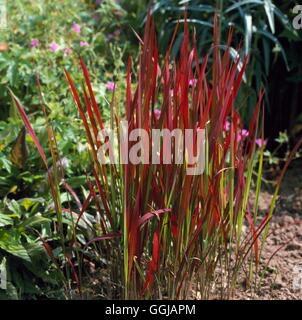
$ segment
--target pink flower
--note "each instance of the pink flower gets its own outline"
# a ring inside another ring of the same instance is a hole
[[[31,48],[35,48],[39,46],[40,43],[38,39],[34,38],[31,40]]]
[[[81,47],[85,47],[89,46],[88,42],[84,41],[80,41],[80,45]]]
[[[260,148],[263,146],[265,147],[267,143],[267,140],[263,140],[260,138],[258,139],[256,139],[255,142]]]
[[[224,125],[224,129],[225,131],[229,131],[231,126],[230,122],[227,120],[226,121]]]
[[[198,80],[196,79],[190,79],[189,82],[189,86],[195,87],[197,83]]]
[[[70,55],[72,51],[71,48],[68,47],[64,49],[64,53],[66,56]]]
[[[52,42],[49,46],[49,50],[53,52],[57,52],[59,50],[59,46],[56,42]]]
[[[242,129],[241,132],[240,131],[242,137],[244,138],[248,137],[249,133],[249,131],[245,129]]]
[[[157,109],[154,110],[154,115],[156,120],[160,120],[159,119],[161,115],[161,110]]]
[[[72,31],[76,33],[80,33],[81,31],[81,26],[78,24],[74,22],[72,26]]]
[[[116,88],[116,84],[114,82],[110,81],[109,80],[106,84],[106,89],[110,91],[114,91]]]
[[[249,131],[245,129],[242,129],[238,134],[237,138],[238,140],[239,141],[240,141],[245,138],[248,137],[249,133]]]

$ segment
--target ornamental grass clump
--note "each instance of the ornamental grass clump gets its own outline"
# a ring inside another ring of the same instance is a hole
[[[72,199],[78,200],[74,191],[59,180],[56,164],[59,159],[54,133],[49,122],[49,138],[54,169],[48,172],[58,218],[54,222],[60,234],[63,251],[66,250],[66,266],[80,288],[84,286],[82,258],[98,253],[98,257],[106,262],[103,267],[109,280],[105,282],[107,297],[131,299],[167,298],[174,299],[197,297],[203,299],[214,298],[230,298],[234,292],[240,275],[247,278],[251,286],[256,283],[261,252],[265,241],[277,194],[283,174],[278,182],[270,211],[263,215],[258,215],[258,202],[260,193],[264,145],[262,101],[264,95],[261,90],[249,128],[243,128],[241,118],[236,106],[236,97],[243,78],[248,58],[234,58],[230,52],[231,34],[226,48],[222,52],[218,42],[218,26],[216,17],[213,48],[209,56],[198,57],[195,36],[190,34],[185,18],[184,31],[180,55],[175,61],[171,61],[171,49],[180,25],[178,23],[166,55],[161,60],[158,54],[154,23],[148,15],[143,38],[138,37],[140,44],[139,62],[136,69],[132,64],[132,58],[128,60],[126,83],[126,106],[119,104],[113,87],[110,123],[104,122],[92,88],[88,71],[82,59],[81,64],[85,80],[80,89],[76,87],[69,72],[65,70],[66,77],[86,133],[92,165],[87,181],[89,193],[83,204],[71,203],[69,208],[63,208],[60,203],[59,188],[66,188]],[[174,129],[184,132],[191,128],[194,154],[203,145],[203,171],[193,175],[188,169],[195,167],[190,161],[190,150],[183,148],[180,152],[184,161],[176,161],[176,154],[179,143],[172,137],[169,144],[162,138],[156,163],[152,163],[152,148],[154,144],[151,132],[155,129],[172,133]],[[111,159],[112,141],[104,138],[106,132],[115,129],[119,134],[123,129],[120,121],[127,121],[127,144],[118,135],[115,161],[105,163],[103,158]],[[35,142],[47,168],[48,164],[43,150],[18,99],[13,96],[29,133]],[[63,225],[62,215],[65,211],[75,217],[68,233]],[[143,129],[148,138],[129,139],[134,129]],[[123,156],[132,152],[141,160],[137,163],[122,161]],[[84,215],[88,212],[93,217],[94,223],[90,225]],[[80,267],[76,268],[70,258],[71,251]],[[200,129],[203,133],[203,140],[199,141],[196,136]],[[85,233],[83,221],[89,224],[89,232]],[[170,155],[170,162],[165,161],[169,150],[174,150]],[[254,201],[250,199],[251,189],[255,190]],[[259,177],[253,180],[255,171]],[[48,245],[47,250],[51,256],[51,249]]]

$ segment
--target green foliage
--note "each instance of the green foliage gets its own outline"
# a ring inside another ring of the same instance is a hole
[[[213,34],[213,24],[214,13],[217,7],[220,28],[219,35],[219,44],[223,46],[227,43],[228,33],[231,27],[233,31],[232,44],[233,48],[242,47],[239,53],[243,60],[245,55],[249,55],[249,61],[246,71],[246,80],[239,93],[238,108],[243,108],[242,116],[244,121],[249,121],[253,113],[253,109],[257,99],[257,94],[261,87],[265,88],[268,110],[273,111],[268,100],[270,89],[268,78],[274,65],[280,56],[283,61],[283,64],[288,71],[293,68],[298,61],[297,57],[293,60],[294,49],[287,50],[288,45],[284,40],[292,42],[301,41],[301,34],[292,28],[291,20],[288,15],[292,16],[291,10],[294,4],[281,5],[272,0],[219,0],[215,1],[185,0],[181,1],[175,0],[163,0],[154,2],[151,13],[156,16],[159,35],[159,42],[161,46],[161,51],[164,52],[173,33],[178,17],[183,15],[185,9],[187,10],[188,20],[191,30],[196,30],[197,47],[199,52],[203,54],[208,51],[212,44]],[[173,56],[178,56],[180,48],[182,33],[179,32],[172,50]],[[183,23],[183,19],[179,20]]]
[[[287,158],[290,153],[290,142],[289,137],[287,132],[286,131],[284,132],[280,132],[278,137],[274,141],[278,143],[277,149],[276,147],[273,151],[268,150],[270,149],[265,150],[264,155],[264,159],[266,164],[270,166],[275,165],[281,165],[281,163],[285,162]],[[298,151],[295,156],[295,160],[296,159],[301,157],[300,151]],[[282,150],[283,148],[282,154],[285,154],[282,156],[280,156],[280,149]]]
[[[142,298],[186,298],[190,296],[191,283],[195,283],[202,298],[211,298],[213,285],[222,299],[231,297],[236,287],[240,268],[248,268],[249,280],[256,284],[259,261],[268,230],[268,224],[273,213],[276,197],[284,172],[278,182],[269,213],[264,217],[258,216],[258,204],[261,181],[264,147],[264,132],[259,122],[263,93],[261,92],[248,132],[242,128],[240,115],[234,110],[235,100],[244,74],[247,58],[237,72],[240,58],[234,64],[228,54],[228,47],[222,55],[217,45],[214,49],[214,59],[208,64],[207,56],[199,61],[196,46],[189,47],[189,29],[185,23],[180,62],[172,69],[169,50],[162,64],[158,65],[158,53],[153,24],[148,16],[140,54],[137,81],[131,82],[131,58],[128,63],[127,74],[126,108],[120,109],[117,100],[112,100],[110,126],[112,130],[116,119],[116,126],[121,130],[119,120],[125,117],[129,124],[128,131],[144,127],[150,133],[152,128],[163,129],[196,128],[205,130],[205,158],[204,171],[198,176],[187,174],[188,163],[177,164],[173,162],[169,165],[159,164],[102,164],[99,157],[105,157],[100,146],[100,131],[104,126],[94,95],[86,65],[80,60],[86,83],[82,86],[83,101],[68,71],[64,70],[75,102],[78,108],[89,146],[89,151],[93,165],[84,202],[75,212],[76,221],[71,223],[67,231],[61,228],[64,209],[56,166],[59,150],[53,145],[56,140],[51,125],[47,120],[48,135],[54,170],[49,173],[49,180],[55,205],[57,229],[61,229],[60,235],[63,262],[69,261],[67,253],[78,256],[103,257],[109,280],[107,297]],[[14,101],[46,167],[45,154],[24,110],[16,96],[11,92]],[[256,199],[252,203],[250,192],[253,182],[252,175],[257,164],[259,173],[256,185]],[[84,233],[80,221],[89,227],[89,221],[94,224],[94,229]],[[76,279],[81,279],[81,271],[76,272],[72,266],[71,271]],[[256,143],[260,131],[262,144],[259,153]],[[215,29],[215,42],[217,43],[218,26],[216,22]],[[244,222],[250,226],[249,230],[243,231]],[[91,217],[87,216],[88,205],[91,209]],[[263,240],[257,239],[264,230]],[[126,154],[132,148],[127,143]],[[155,117],[155,108],[161,113]],[[72,237],[72,245],[66,242]],[[213,73],[206,73],[209,67]],[[123,156],[119,148],[119,157]],[[192,81],[193,73],[196,81]]]
[[[39,157],[34,150],[34,142],[28,134],[25,140],[28,150],[28,154],[24,159],[24,164],[21,168],[13,162],[12,155],[18,134],[22,128],[20,120],[16,115],[7,122],[0,122],[0,243],[0,257],[6,258],[6,266],[9,277],[8,291],[1,293],[1,297],[19,299],[39,297],[52,298],[64,297],[67,291],[65,276],[61,275],[64,264],[56,262],[62,260],[62,247],[59,241],[58,231],[54,226],[55,216],[54,203],[51,197],[50,188],[45,170]],[[85,171],[89,166],[90,161],[85,138],[78,119],[65,114],[59,104],[52,103],[50,109],[50,117],[56,132],[56,137],[64,165],[65,182],[72,188],[76,190],[79,197],[84,198],[85,194],[81,197],[81,186],[86,183]],[[45,118],[40,116],[36,113],[34,120],[34,127],[45,148],[48,164],[52,163],[49,145]],[[39,234],[43,237],[44,241],[51,242],[54,253],[55,262],[45,252]],[[60,196],[60,201],[67,206],[72,198],[63,191]],[[64,212],[63,225],[73,226],[69,215]],[[85,232],[86,224],[80,223]]]
[[[16,120],[10,119],[10,122],[0,122],[0,136],[1,140],[0,149],[0,197],[8,196],[21,197],[25,195],[43,195],[43,191],[46,191],[45,172],[42,168],[40,159],[33,149],[34,145],[32,139],[27,135],[26,142],[29,152],[23,168],[18,168],[12,161],[12,157],[11,152],[13,148],[15,140],[21,128],[20,120]],[[79,176],[88,165],[89,159],[85,138],[78,138],[83,136],[83,129],[79,126],[79,122],[75,117],[71,118],[63,113],[60,107],[57,109],[54,103],[50,115],[53,120],[53,124],[56,131],[56,138],[63,157],[66,159],[66,167],[65,171],[66,177],[70,177]],[[47,145],[47,131],[45,127],[45,117],[35,117],[34,127],[39,136],[41,143]],[[51,158],[49,148],[45,148],[47,154],[48,161],[51,162]]]
[[[5,268],[7,272],[7,290],[0,290],[0,299],[5,298],[13,299],[41,297],[42,296],[51,297],[50,291],[55,289],[59,292],[60,274],[57,269],[53,266],[44,249],[42,243],[37,236],[37,231],[43,232],[43,230],[49,224],[51,220],[43,216],[41,212],[45,204],[45,200],[41,198],[25,198],[17,201],[6,198],[0,203],[0,262],[5,264]]]
[[[15,92],[26,105],[30,113],[39,110],[38,88],[36,83],[35,70],[39,73],[41,82],[45,88],[45,98],[51,107],[59,104],[64,112],[72,115],[74,111],[66,97],[66,86],[64,86],[64,79],[63,68],[70,70],[80,56],[85,57],[89,65],[93,61],[94,71],[92,75],[98,101],[106,108],[103,97],[105,96],[105,84],[108,80],[112,80],[121,70],[123,54],[128,42],[124,42],[123,48],[118,48],[113,41],[119,37],[120,24],[117,17],[122,17],[123,10],[112,1],[105,1],[98,9],[89,7],[84,1],[61,1],[41,0],[37,1],[9,1],[7,10],[9,15],[9,24],[3,40],[8,43],[8,49],[0,54],[0,92],[1,118],[5,119],[11,114],[10,105],[10,100],[7,89],[8,86]],[[54,41],[59,47],[55,53],[50,50],[50,46]],[[75,32],[72,27],[74,22],[80,26],[80,32]],[[81,46],[81,42],[87,42],[88,46]],[[32,45],[32,39],[39,42]]]
[[[116,41],[122,37],[123,18],[125,14],[122,8],[113,1],[107,0],[98,6],[87,1],[61,1],[39,0],[37,1],[9,1],[7,10],[9,18],[7,31],[1,34],[1,41],[8,44],[8,49],[0,53],[0,105],[1,109],[0,122],[0,192],[1,258],[5,261],[10,279],[7,293],[10,297],[17,298],[44,296],[61,295],[58,285],[64,288],[64,292],[70,294],[69,270],[71,261],[66,260],[66,244],[60,240],[62,230],[55,229],[56,222],[69,230],[65,240],[72,241],[72,229],[77,217],[63,212],[56,216],[56,205],[60,203],[68,206],[72,196],[65,190],[58,195],[58,201],[54,202],[51,196],[51,189],[41,160],[34,150],[34,141],[29,135],[23,136],[21,121],[15,106],[11,101],[8,88],[12,89],[21,99],[32,118],[33,126],[45,150],[49,170],[56,171],[62,160],[64,164],[64,180],[61,171],[57,183],[61,186],[66,185],[78,194],[77,205],[85,198],[87,191],[81,186],[86,183],[90,160],[87,143],[75,109],[68,95],[68,89],[63,70],[65,68],[80,76],[75,78],[80,82],[84,79],[75,67],[79,56],[83,56],[89,65],[93,62],[92,85],[104,119],[109,119],[109,101],[112,94],[106,87],[107,80],[116,82],[118,90],[123,90],[122,61],[128,42],[125,37],[122,47],[116,46]],[[56,133],[55,138],[62,158],[53,164],[53,155],[48,139],[47,124],[42,111],[36,73],[44,89],[43,97],[49,120]],[[78,224],[84,234],[97,236],[90,228],[96,221],[89,219],[90,230],[81,220]],[[46,243],[50,242],[52,250],[47,253],[47,258],[37,231],[40,233]],[[53,280],[48,289],[45,273],[49,274],[51,269]],[[28,207],[37,207],[38,212],[27,214]],[[39,262],[38,247],[42,250],[43,263]],[[54,52],[49,46],[55,42],[59,49]],[[28,249],[37,255],[37,260],[33,261]],[[23,212],[17,211],[24,205],[27,209]],[[41,283],[31,285],[35,278]],[[48,295],[49,289],[55,291]],[[70,209],[75,209],[72,204]]]
[[[93,1],[39,1],[9,1],[9,31],[5,36],[10,49],[0,54],[0,103],[2,110],[0,125],[0,263],[8,271],[8,291],[0,290],[0,298],[73,298],[75,287],[81,296],[83,279],[87,272],[86,264],[101,265],[106,274],[107,297],[158,298],[167,297],[171,298],[188,297],[191,280],[196,283],[202,297],[209,298],[214,284],[223,298],[230,297],[236,285],[240,268],[247,268],[253,281],[261,255],[258,237],[268,226],[274,207],[275,197],[267,216],[258,224],[258,202],[261,185],[263,159],[275,164],[276,156],[255,143],[261,131],[259,117],[262,94],[255,110],[260,84],[265,83],[275,57],[281,56],[286,66],[292,66],[293,60],[289,59],[278,38],[275,17],[284,28],[282,36],[297,39],[297,35],[289,26],[287,17],[270,1],[255,0],[241,1],[219,1],[219,24],[215,40],[219,45],[213,49],[214,2],[158,0],[151,10],[156,17],[162,54],[166,52],[178,15],[182,15],[186,3],[190,31],[196,30],[197,43],[191,42],[195,61],[189,60],[189,53],[183,40],[189,42],[189,32],[181,21],[171,54],[181,65],[171,63],[169,51],[161,65],[154,65],[158,58],[154,31],[148,19],[144,41],[139,56],[128,40],[138,41],[131,29],[140,30],[137,17],[145,11],[147,1],[123,1],[103,0],[99,6]],[[207,134],[206,170],[202,176],[192,178],[185,175],[186,164],[165,168],[161,165],[101,166],[96,156],[97,134],[101,128],[100,119],[113,127],[125,116],[135,127],[138,117],[147,127],[165,128],[169,125],[203,127]],[[248,99],[253,115],[247,138],[241,140],[238,135],[243,132],[240,114],[248,123],[249,113],[242,109]],[[74,97],[79,91],[84,110],[76,99],[77,111],[68,91],[68,82]],[[281,134],[277,141],[282,146],[286,146],[290,158],[287,134]],[[134,54],[133,65],[129,62],[126,76],[124,61],[129,52]],[[229,23],[234,26],[232,43],[226,43]],[[114,81],[117,85],[114,95],[106,88],[106,81]],[[248,193],[256,186],[256,200],[252,204]],[[61,49],[53,53],[48,46],[55,41]],[[73,22],[79,24],[81,32],[72,31]],[[159,120],[154,116],[154,108],[161,109]],[[256,167],[258,171],[257,182],[251,178]],[[25,136],[19,112],[29,134]],[[250,225],[250,231],[243,232],[243,223]],[[38,39],[40,43],[31,47],[31,39]],[[79,55],[83,58],[81,68],[77,67]],[[225,274],[220,274],[217,265],[223,266]],[[248,65],[243,56],[250,53]],[[82,90],[90,93],[86,101]],[[237,48],[243,38],[242,52]],[[193,77],[197,84],[188,85]],[[14,93],[9,96],[8,86]],[[227,121],[230,129],[224,129]],[[90,72],[88,77],[85,61]],[[89,45],[80,45],[85,40]]]

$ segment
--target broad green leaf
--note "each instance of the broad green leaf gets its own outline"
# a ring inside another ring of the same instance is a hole
[[[40,216],[34,216],[25,220],[20,226],[22,229],[22,227],[25,228],[30,226],[39,225],[52,221],[50,219]]]
[[[3,157],[5,156],[1,156],[0,161],[0,169],[3,168],[9,173],[11,173],[11,168],[12,164],[10,160],[6,158]]]
[[[26,250],[22,244],[20,240],[20,235],[6,230],[1,230],[0,233],[0,248],[5,251],[17,257],[27,261],[29,262],[31,261],[29,256]]]
[[[26,211],[30,211],[28,210],[33,206],[38,203],[44,203],[45,201],[44,199],[40,197],[41,198],[24,198],[18,201],[19,204],[24,207]]]
[[[71,197],[69,193],[65,192],[64,192],[60,194],[61,203],[63,204],[64,203],[69,202],[71,201]]]
[[[14,200],[11,200],[7,205],[8,209],[13,213],[19,216],[20,218],[22,213],[20,206],[18,202]]]
[[[13,225],[14,221],[9,215],[5,214],[4,214],[0,212],[0,227],[8,226],[9,225]]]

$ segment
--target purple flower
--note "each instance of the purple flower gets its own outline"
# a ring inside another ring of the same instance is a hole
[[[160,120],[159,119],[161,115],[161,110],[157,109],[154,110],[154,115],[156,120]]]
[[[40,43],[38,39],[34,38],[31,40],[31,48],[35,48],[39,46]]]
[[[116,84],[114,82],[110,81],[109,80],[106,84],[106,89],[110,91],[114,91],[116,88]]]
[[[52,42],[49,46],[49,50],[53,52],[57,52],[59,50],[59,46],[56,42]]]
[[[197,83],[198,80],[196,79],[190,79],[189,82],[189,86],[195,87]]]
[[[80,41],[80,46],[83,47],[88,47],[89,46],[88,42],[84,41]]]
[[[72,31],[76,33],[80,33],[81,31],[81,26],[78,24],[74,22],[72,26]]]
[[[68,47],[64,49],[64,54],[68,56],[69,55],[70,55],[72,51],[71,48]]]
[[[267,142],[267,140],[263,140],[260,138],[258,139],[256,139],[255,142],[261,149],[262,146],[266,146]]]

